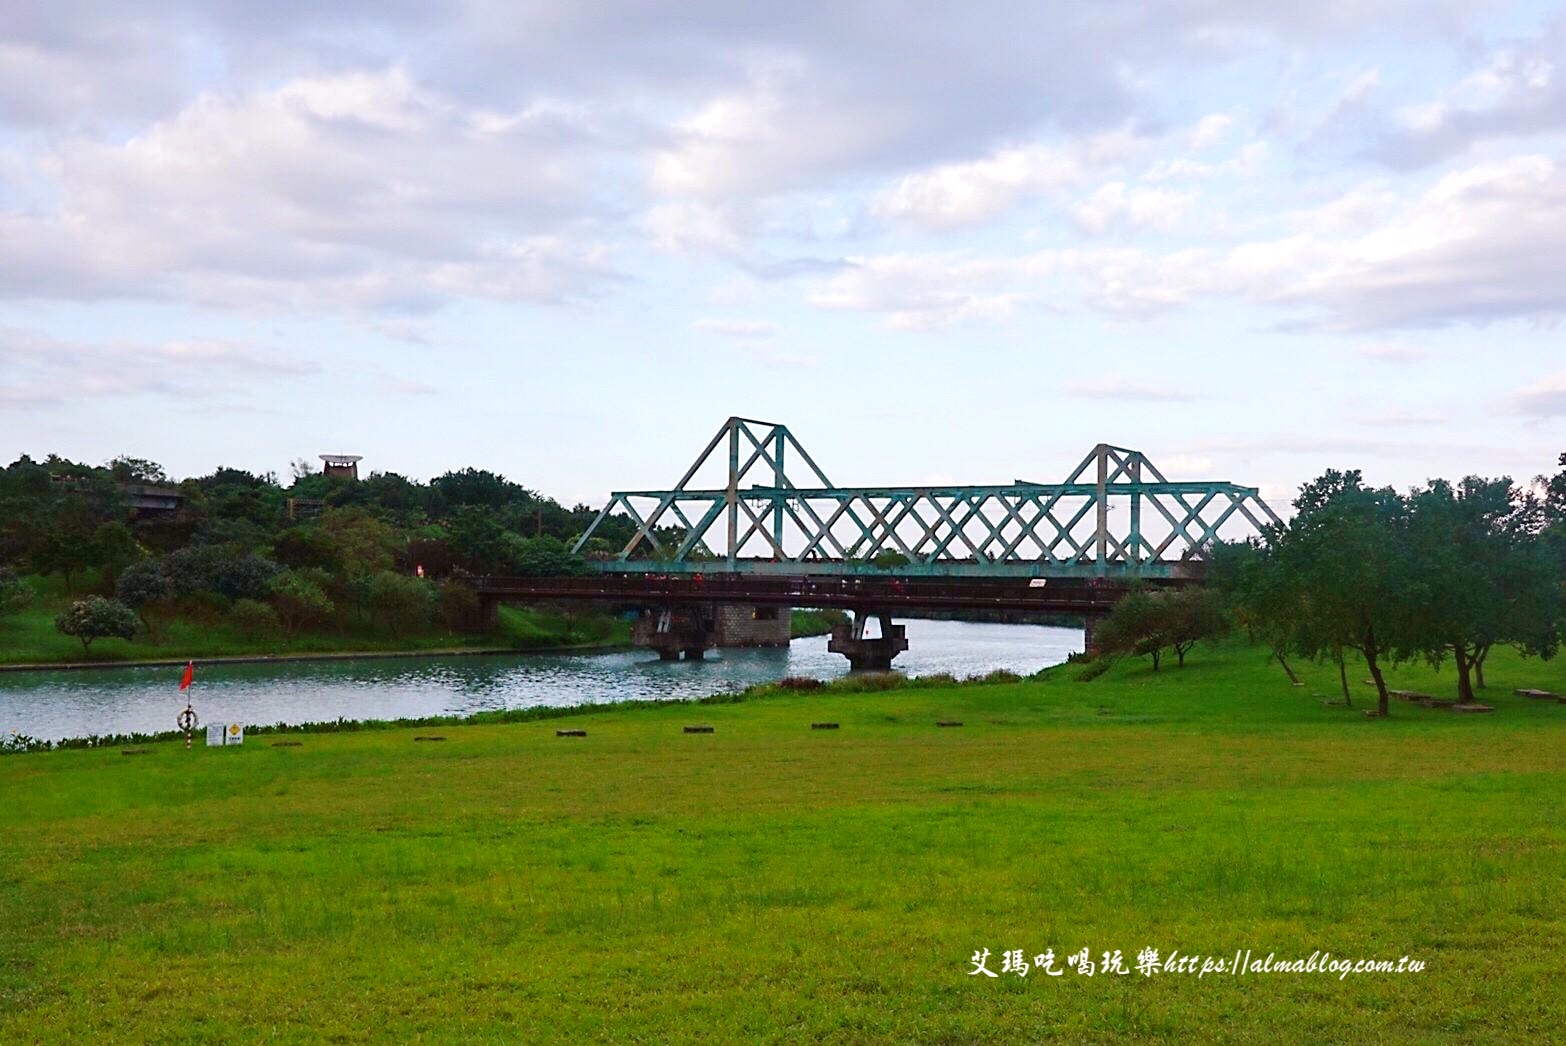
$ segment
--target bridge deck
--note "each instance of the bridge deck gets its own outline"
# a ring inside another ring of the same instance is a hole
[[[468,581],[481,598],[502,601],[582,600],[643,606],[700,603],[727,603],[849,609],[991,610],[1012,612],[1093,613],[1108,611],[1127,590],[1121,585],[1085,580],[1051,580],[1040,586],[1027,579],[852,577],[787,577],[719,574],[601,574],[587,577],[477,577]]]

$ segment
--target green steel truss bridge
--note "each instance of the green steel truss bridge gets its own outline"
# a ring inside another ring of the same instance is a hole
[[[837,487],[785,425],[731,416],[671,490],[617,491],[572,550],[582,552],[607,516],[623,510],[638,529],[614,557],[594,562],[606,574],[895,575],[905,577],[1178,579],[1196,574],[1192,560],[1209,541],[1281,522],[1255,489],[1221,481],[1170,482],[1141,452],[1100,443],[1061,484],[1017,480],[1007,485],[876,487]],[[697,476],[715,473],[726,456],[723,485],[700,486]]]

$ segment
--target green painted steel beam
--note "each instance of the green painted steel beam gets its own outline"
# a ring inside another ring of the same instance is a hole
[[[933,496],[959,498],[977,495],[988,496],[1037,494],[1071,496],[1097,496],[1097,484],[1028,484],[922,487],[813,488],[754,486],[739,489],[738,496],[752,498],[784,497],[829,500],[857,497],[879,497]],[[1108,484],[1106,489],[1109,496],[1152,495],[1200,495],[1210,493],[1224,493],[1259,498],[1259,489],[1225,482],[1201,482],[1185,481],[1164,483],[1124,482]],[[615,491],[613,497],[659,499],[669,494],[668,490]],[[681,490],[677,493],[682,497],[703,499],[727,494],[726,488]]]
[[[1256,529],[1281,522],[1253,488],[1222,481],[1169,482],[1138,450],[1098,444],[1061,485],[1017,480],[1009,484],[875,487],[835,487],[791,432],[783,425],[733,416],[725,422],[673,489],[616,492],[573,547],[579,552],[607,517],[625,511],[637,529],[608,569],[713,570],[710,552],[725,540],[719,566],[739,572],[855,572],[859,563],[890,549],[909,559],[908,576],[944,576],[954,570],[981,576],[1155,576],[1175,568],[1162,555],[1178,545],[1188,552],[1213,538],[1237,514]],[[726,458],[727,483],[722,487],[687,487],[709,462]],[[1146,531],[1148,509],[1169,525],[1167,538]],[[786,473],[791,460],[813,486],[799,487]],[[1114,516],[1119,498],[1130,502],[1130,523]],[[743,486],[754,470],[770,483]],[[712,535],[724,519],[726,534]]]

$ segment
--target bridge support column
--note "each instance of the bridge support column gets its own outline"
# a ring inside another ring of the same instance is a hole
[[[1084,654],[1090,658],[1097,658],[1103,652],[1098,637],[1098,631],[1102,626],[1108,614],[1094,613],[1085,613],[1083,617],[1084,625]]]
[[[791,640],[791,615],[788,607],[745,604],[721,604],[716,609],[716,645],[721,648],[744,647],[787,647]]]
[[[905,633],[905,626],[892,623],[890,614],[885,612],[855,611],[853,621],[835,625],[828,644],[829,652],[840,653],[847,657],[852,671],[889,671],[897,654],[909,648]],[[865,624],[872,615],[880,620],[881,637],[869,639],[864,637]]]
[[[493,597],[479,596],[477,603],[477,613],[468,621],[466,631],[481,633],[491,632],[498,627],[498,608],[501,600]]]
[[[662,661],[687,660],[702,660],[706,650],[716,646],[715,621],[709,607],[679,608],[660,608],[646,611],[633,623],[632,640],[634,645],[655,650]]]

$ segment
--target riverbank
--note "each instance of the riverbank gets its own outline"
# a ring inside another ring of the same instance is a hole
[[[440,629],[396,634],[361,621],[344,628],[304,631],[291,636],[274,630],[252,631],[221,616],[211,620],[179,619],[160,623],[155,641],[143,628],[133,639],[105,638],[96,640],[85,656],[80,642],[57,631],[53,620],[66,601],[49,601],[0,620],[0,671],[11,665],[55,669],[126,666],[137,664],[242,658],[267,659],[342,656],[417,656],[498,651],[518,653],[624,647],[630,640],[629,623],[604,614],[567,614],[550,608],[500,606],[495,627],[488,632],[471,634]]]
[[[52,616],[38,610],[0,624],[0,672],[71,671],[114,668],[178,667],[193,659],[208,665],[438,657],[607,652],[631,649],[628,624],[611,619],[596,628],[604,637],[580,642],[568,641],[581,622],[530,608],[500,607],[497,631],[473,638],[453,634],[417,638],[449,641],[439,645],[397,645],[365,649],[361,644],[386,642],[382,637],[311,635],[287,642],[313,645],[323,642],[351,647],[303,650],[223,652],[236,647],[254,647],[255,637],[220,637],[188,635],[178,622],[156,648],[178,647],[187,657],[145,657],[150,644],[143,640],[104,648],[102,657],[23,660],[29,648],[21,645],[31,638],[34,650],[53,627]],[[827,635],[843,614],[829,610],[794,610],[791,615],[791,639]],[[276,646],[283,643],[277,636],[262,640]],[[511,643],[494,643],[496,635],[507,636]],[[71,646],[79,649],[79,643],[62,636]],[[50,648],[58,651],[62,644],[54,643]]]
[[[1566,707],[1511,696],[1514,687],[1566,688],[1564,665],[1493,655],[1491,716],[1466,716],[1399,703],[1386,721],[1323,704],[1338,689],[1335,666],[1297,665],[1305,686],[1293,688],[1263,650],[1230,645],[1158,674],[1132,660],[1087,683],[1069,665],[1025,681],[963,687],[932,683],[882,692],[778,689],[740,701],[592,709],[562,720],[254,736],[241,747],[185,750],[180,742],[0,758],[0,915],[0,1040],[36,1038],[39,1028],[111,1029],[122,1039],[384,1038],[829,1040],[1098,1039],[1267,1038],[1287,1026],[1314,1040],[1548,1039],[1566,1018],[1566,1000],[1550,989],[1566,898],[1554,889],[1566,846],[1555,798],[1566,783]],[[1237,948],[1263,959],[1417,959],[1420,973],[1206,975],[1136,967],[1144,952],[1231,958]],[[1397,685],[1445,694],[1453,676],[1408,665]],[[1124,976],[1101,968],[1103,953],[1121,952]],[[195,1009],[177,986],[197,983],[203,1004]],[[1087,949],[1095,976],[1065,960]],[[1005,952],[1021,951],[1029,973],[1014,972]]]
[[[343,661],[386,660],[425,657],[513,656],[527,654],[605,653],[633,649],[630,643],[614,644],[591,643],[575,645],[524,649],[508,647],[478,648],[430,648],[410,650],[326,652],[319,653],[229,656],[206,656],[199,659],[169,659],[134,661],[112,661],[0,664],[0,673],[17,672],[104,670],[142,668],[182,667],[190,660],[197,660],[201,666],[244,664],[274,664]]]

